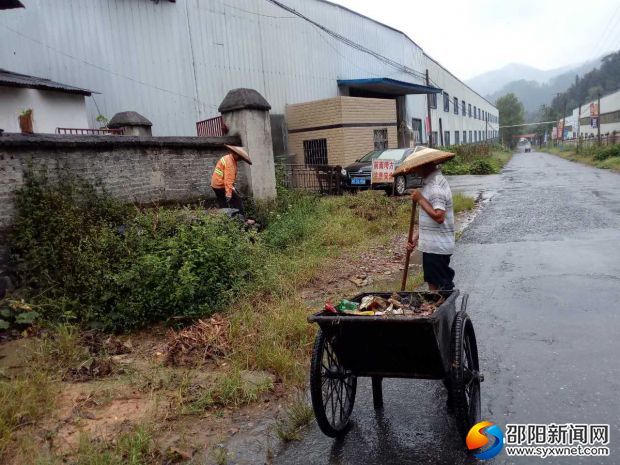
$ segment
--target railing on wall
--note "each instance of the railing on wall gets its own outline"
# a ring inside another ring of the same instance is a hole
[[[592,136],[578,138],[566,139],[563,140],[559,139],[556,141],[556,145],[576,146],[578,145],[581,147],[587,147],[599,144],[597,134]],[[620,132],[613,132],[603,135],[601,133],[600,142],[601,145],[605,145],[620,144]]]
[[[277,175],[286,187],[292,189],[299,189],[329,195],[339,195],[343,192],[342,185],[342,177],[341,173],[342,169],[340,166],[322,165],[309,166],[300,164],[280,164],[277,168]]]
[[[196,125],[197,135],[200,137],[220,137],[225,136],[228,132],[228,128],[225,124],[223,120],[222,116],[218,116],[197,122]]]
[[[55,129],[57,134],[75,135],[124,135],[124,129],[111,129],[107,128],[103,129],[97,129],[75,128],[63,128],[59,127]]]

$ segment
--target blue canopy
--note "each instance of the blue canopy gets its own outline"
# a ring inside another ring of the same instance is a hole
[[[396,80],[389,78],[368,78],[364,79],[357,79],[337,80],[338,86],[370,92],[394,96],[399,96],[411,94],[432,94],[441,93],[442,89],[436,87]]]

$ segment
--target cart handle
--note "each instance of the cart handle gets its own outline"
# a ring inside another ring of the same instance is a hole
[[[412,251],[407,249],[403,274],[401,286],[401,292],[406,290],[406,285],[407,281],[410,258]],[[413,235],[417,203],[415,200],[412,200],[412,206],[410,222],[408,235],[408,239],[407,244],[411,243]]]

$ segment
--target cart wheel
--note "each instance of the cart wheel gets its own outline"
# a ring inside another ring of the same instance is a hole
[[[384,378],[380,377],[376,377],[372,376],[372,383],[373,403],[375,409],[379,409],[383,408],[382,379]]]
[[[310,384],[312,404],[316,419],[319,427],[324,434],[331,437],[336,437],[344,433],[348,425],[350,416],[353,409],[356,392],[357,378],[341,365],[333,348],[333,337],[326,336],[320,329],[314,344],[310,375]]]
[[[479,364],[476,340],[473,325],[464,308],[456,314],[452,329],[451,346],[452,366],[450,376],[449,388],[451,393],[451,403],[460,432],[464,439],[470,428],[480,420],[481,407],[480,398],[480,383],[483,378],[479,371]]]

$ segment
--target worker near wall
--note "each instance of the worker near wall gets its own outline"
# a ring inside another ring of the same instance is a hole
[[[242,200],[234,186],[238,171],[238,161],[241,160],[251,165],[252,162],[248,154],[243,147],[237,146],[225,145],[229,152],[218,160],[211,179],[211,186],[215,194],[217,204],[219,208],[233,208],[239,210],[240,215],[245,215]]]

